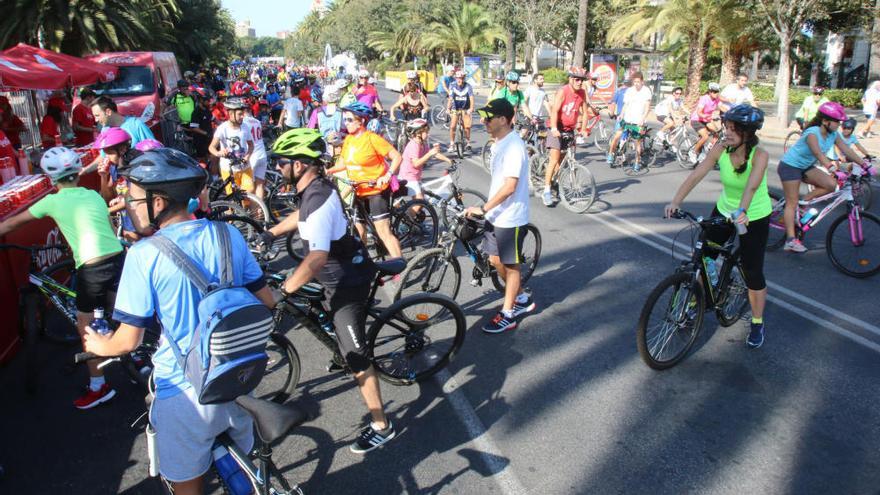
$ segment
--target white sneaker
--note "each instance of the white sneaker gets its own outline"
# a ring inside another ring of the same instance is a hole
[[[544,205],[547,206],[552,206],[554,202],[553,200],[553,196],[551,191],[545,190],[542,195],[542,200]]]
[[[799,253],[803,253],[807,252],[807,248],[803,245],[801,241],[795,238],[792,238],[787,241],[784,246],[784,250],[788,252]]]
[[[688,151],[688,157],[689,161],[693,163],[697,163],[697,156],[696,152],[692,149]]]

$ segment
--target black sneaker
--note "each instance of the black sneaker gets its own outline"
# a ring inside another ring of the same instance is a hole
[[[371,424],[362,430],[357,441],[349,447],[352,453],[363,454],[376,448],[387,442],[395,437],[396,433],[390,420],[389,419],[387,427],[383,430],[377,430],[373,428]]]
[[[536,305],[532,299],[531,295],[527,295],[527,299],[524,303],[520,303],[515,301],[513,308],[513,315],[515,319],[520,316],[533,311],[536,309]]]
[[[747,344],[749,348],[754,349],[761,347],[763,343],[764,339],[764,334],[765,328],[763,323],[751,323],[750,333],[747,339]]]
[[[514,318],[507,318],[503,313],[499,311],[492,320],[483,327],[482,330],[487,333],[501,333],[505,331],[515,329],[517,324]]]

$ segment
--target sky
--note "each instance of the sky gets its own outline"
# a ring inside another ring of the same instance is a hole
[[[257,36],[275,36],[277,32],[285,30],[293,30],[297,23],[308,14],[312,4],[312,0],[221,0],[221,5],[230,11],[233,19],[237,22],[247,19],[251,20],[251,27],[255,29]]]

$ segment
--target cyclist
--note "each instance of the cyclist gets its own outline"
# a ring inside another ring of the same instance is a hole
[[[768,153],[760,146],[756,131],[763,127],[764,115],[761,110],[746,104],[739,104],[723,114],[723,124],[726,129],[724,141],[710,150],[705,158],[691,173],[679,188],[671,202],[664,209],[667,218],[678,209],[689,193],[718,165],[722,187],[722,192],[712,212],[712,216],[724,216],[740,224],[747,225],[747,232],[739,235],[742,274],[747,287],[752,316],[747,345],[751,350],[763,345],[765,329],[763,317],[767,294],[766,283],[763,272],[765,248],[769,234],[769,218],[772,208],[767,186]],[[723,243],[731,233],[725,227],[708,231],[708,238],[715,243]]]
[[[489,254],[489,260],[505,283],[504,300],[501,310],[483,327],[483,331],[489,333],[499,333],[517,328],[517,318],[537,308],[529,295],[522,291],[520,265],[522,261],[521,245],[526,231],[522,228],[529,223],[529,173],[528,156],[524,142],[512,128],[515,116],[514,108],[508,100],[499,98],[478,110],[488,132],[495,142],[492,146],[491,179],[488,200],[483,206],[469,207],[465,210],[468,216],[485,217],[485,235],[482,248]]]
[[[226,92],[221,90],[216,93],[216,100],[211,107],[212,125],[215,128],[228,119],[228,113],[224,105],[226,97]]]
[[[202,475],[211,468],[214,438],[222,432],[228,432],[237,445],[247,453],[253,445],[253,434],[251,417],[233,402],[213,405],[202,405],[180,366],[168,341],[173,340],[181,349],[187,349],[197,331],[199,302],[203,296],[177,266],[151,242],[143,240],[130,248],[122,275],[113,318],[122,324],[112,335],[103,336],[88,330],[84,345],[85,350],[102,356],[114,356],[132,351],[141,343],[145,328],[157,317],[162,327],[161,345],[153,356],[155,393],[150,410],[149,419],[155,431],[160,474],[171,483],[176,495],[202,494]],[[132,161],[123,174],[131,181],[126,207],[139,233],[158,228],[158,234],[172,241],[190,257],[200,262],[209,279],[219,279],[222,268],[216,229],[227,228],[232,245],[231,270],[235,284],[245,287],[267,306],[272,307],[275,302],[265,282],[262,272],[241,235],[232,225],[192,219],[191,210],[207,179],[207,173],[191,158],[177,150],[163,148],[146,152]]]
[[[374,85],[369,83],[369,72],[365,69],[361,69],[358,74],[358,84],[354,91],[354,94],[357,100],[365,104],[369,107],[374,109],[378,112],[384,111],[379,96],[378,92]]]
[[[505,77],[506,83],[506,87],[499,93],[498,97],[503,98],[508,100],[514,108],[516,113],[521,111],[528,119],[532,120],[533,117],[528,107],[529,106],[522,106],[525,99],[524,93],[519,89],[519,81],[520,75],[514,71],[509,71]]]
[[[406,185],[410,196],[417,199],[424,199],[421,187],[422,173],[427,162],[433,157],[452,165],[452,160],[441,153],[439,143],[429,147],[428,141],[429,129],[428,121],[424,119],[416,119],[407,123],[406,131],[410,139],[405,148],[402,157],[402,162],[398,176],[407,181]]]
[[[622,126],[616,130],[609,144],[609,152],[606,159],[609,164],[613,163],[618,143],[624,131],[629,132],[630,138],[636,141],[636,163],[640,160],[642,141],[644,135],[647,116],[650,111],[652,96],[651,90],[643,84],[643,76],[641,72],[634,72],[630,78],[632,85],[625,93],[623,99],[623,106],[620,110]]]
[[[312,114],[308,127],[312,128],[316,128],[320,130],[325,140],[327,139],[331,132],[340,132],[343,130],[342,119],[342,112],[337,105],[340,96],[337,88],[332,86],[322,95],[325,105],[317,109]]]
[[[276,85],[270,85],[265,98],[270,109],[271,118],[274,123],[280,122],[280,117],[284,104],[281,95],[277,90]]]
[[[265,177],[268,164],[268,156],[262,133],[263,126],[260,120],[256,118],[246,108],[243,124],[247,126],[254,143],[254,149],[248,162],[253,172],[255,186],[254,187],[254,192],[259,198],[263,199],[265,195],[264,190]]]
[[[440,79],[440,83],[438,89],[438,95],[449,95],[449,89],[455,80],[454,75],[456,71],[453,66],[447,66],[445,73]]]
[[[490,90],[487,102],[501,97],[501,93],[506,89],[506,85],[504,77],[499,73],[494,77],[494,85]]]
[[[824,94],[825,88],[821,86],[812,87],[812,94],[805,98],[799,110],[797,111],[795,120],[796,120],[800,129],[804,130],[806,124],[812,121],[815,117],[820,106],[830,101]]]
[[[754,97],[751,91],[747,86],[748,82],[748,76],[742,73],[737,76],[736,82],[728,84],[720,93],[720,100],[719,109],[723,112],[728,110],[733,106],[745,103],[755,107],[755,102]]]
[[[417,86],[419,92],[427,98],[427,92],[424,88],[423,84],[421,83],[419,75],[417,71],[413,70],[408,70],[406,73],[407,80],[407,84],[413,84]]]
[[[97,170],[100,179],[99,186],[99,192],[106,201],[110,201],[117,196],[116,186],[119,179],[118,172],[123,166],[123,157],[132,148],[130,135],[123,129],[116,127],[105,128],[99,135],[91,147],[100,150],[104,158],[99,158],[99,164]]]
[[[786,229],[786,242],[784,248],[787,252],[802,253],[808,250],[795,235],[795,218],[799,196],[799,188],[801,180],[816,187],[803,198],[809,200],[831,193],[838,187],[835,179],[815,166],[817,162],[827,169],[831,168],[827,154],[835,144],[845,157],[855,162],[861,161],[857,154],[851,150],[838,132],[839,124],[848,119],[843,106],[836,102],[829,102],[820,106],[813,120],[809,122],[800,138],[782,157],[777,170],[782,183],[785,200],[784,220]]]
[[[357,101],[356,97],[350,89],[351,84],[349,80],[344,78],[336,79],[335,85],[340,93],[340,106],[347,106]]]
[[[394,438],[396,434],[392,423],[385,413],[377,374],[371,363],[366,345],[365,326],[370,290],[376,271],[363,244],[349,233],[348,224],[338,193],[332,182],[325,177],[321,156],[325,152],[322,136],[318,131],[309,128],[289,131],[281,136],[273,147],[273,153],[281,157],[277,164],[285,180],[294,185],[301,197],[299,210],[271,230],[273,234],[281,235],[291,230],[295,224],[302,239],[305,258],[282,285],[282,296],[285,298],[316,277],[326,290],[326,306],[333,318],[337,341],[345,362],[353,373],[372,420],[361,432],[356,442],[349,447],[352,452],[362,454],[372,450]]]
[[[279,117],[277,126],[282,128],[285,130],[302,127],[304,110],[303,103],[297,95],[292,94],[291,96],[284,101],[282,110]]]
[[[546,140],[546,146],[549,151],[548,165],[545,174],[545,181],[542,201],[545,206],[551,206],[555,203],[551,189],[553,185],[553,180],[560,165],[571,144],[562,134],[574,133],[576,128],[587,129],[587,97],[582,85],[588,76],[584,68],[573,66],[568,70],[568,83],[555,93],[550,109],[550,128]]]
[[[249,94],[254,89],[252,85],[248,82],[248,76],[246,70],[242,69],[238,75],[238,80],[234,82],[231,86],[230,91],[233,96],[245,96]]]
[[[532,79],[532,83],[526,91],[525,96],[526,106],[529,110],[530,114],[536,119],[543,119],[550,114],[551,107],[549,98],[546,92],[543,88],[545,80],[544,75],[540,73],[535,73]]]
[[[188,125],[191,120],[191,115],[195,108],[196,104],[194,96],[191,93],[189,85],[186,80],[181,79],[177,83],[177,88],[166,100],[166,104],[176,107],[179,122],[184,125]]]
[[[683,118],[685,113],[682,87],[675,87],[670,95],[663,99],[655,108],[655,113],[656,117],[663,125],[657,134],[657,139],[662,143],[667,142],[667,133],[683,123]]]
[[[856,120],[853,118],[849,118],[841,124],[841,136],[844,142],[852,149],[857,149],[864,156],[866,160],[872,160],[873,158],[865,148],[861,144],[855,134]],[[835,146],[830,149],[826,155],[832,162],[830,171],[842,168],[848,171],[852,170],[851,163],[847,164],[846,160],[840,160],[840,156],[837,152],[837,147]],[[843,163],[836,163],[839,161]]]
[[[870,130],[874,123],[880,107],[880,81],[875,81],[870,84],[866,90],[861,101],[863,105],[863,113],[866,120],[866,124],[860,136],[864,139],[876,135]]]
[[[209,147],[209,152],[220,159],[220,173],[223,181],[232,173],[236,183],[243,189],[249,192],[255,192],[254,171],[249,164],[251,156],[255,148],[254,140],[249,127],[244,121],[246,104],[238,98],[230,98],[224,104],[228,112],[229,119],[216,129]],[[232,186],[227,186],[227,193],[232,194]]]
[[[131,138],[131,146],[135,146],[139,142],[146,139],[156,139],[152,132],[139,118],[132,116],[124,117],[118,112],[118,108],[115,102],[110,98],[106,96],[100,96],[92,102],[91,110],[96,121],[102,128],[111,127],[119,127],[128,132]]]
[[[405,86],[404,91],[401,95],[398,100],[389,110],[389,116],[392,122],[396,122],[395,110],[400,109],[402,114],[403,119],[407,121],[418,118],[425,118],[429,105],[426,97],[415,84],[410,82]]]
[[[697,132],[699,137],[693,148],[689,152],[689,159],[692,163],[696,164],[703,149],[704,144],[710,139],[710,132],[717,132],[720,130],[715,123],[715,117],[720,101],[719,95],[720,91],[720,86],[713,82],[708,84],[708,89],[707,93],[701,96],[698,101],[696,107],[690,117],[692,126]]]
[[[109,221],[106,202],[93,190],[78,186],[79,174],[83,169],[79,154],[65,147],[53,147],[43,154],[40,166],[58,189],[57,193],[48,195],[26,210],[0,223],[0,237],[34,220],[49,217],[56,223],[71,249],[76,267],[75,278],[77,318],[77,330],[81,337],[85,336],[87,327],[96,308],[106,308],[109,315],[114,301],[125,256],[122,246],[116,237]],[[88,367],[90,377],[88,391],[73,402],[77,409],[88,409],[114,398],[115,392],[105,381],[103,373],[97,366],[98,362],[90,361]]]
[[[339,163],[327,171],[329,175],[346,169],[350,180],[367,182],[372,180],[375,184],[363,183],[356,187],[356,201],[360,202],[373,221],[378,235],[392,258],[398,258],[402,256],[399,242],[392,232],[390,219],[391,191],[389,184],[392,175],[397,172],[402,160],[400,153],[382,137],[366,129],[366,124],[372,112],[367,106],[358,101],[348,106],[342,107],[344,124],[348,134],[343,143]],[[361,239],[366,238],[365,225],[359,218],[356,224]],[[386,163],[386,157],[391,160],[390,168]]]
[[[450,142],[449,150],[455,149],[455,133],[459,118],[461,118],[465,133],[466,144],[465,149],[471,151],[470,141],[472,122],[472,114],[475,105],[473,87],[465,81],[465,75],[463,71],[459,70],[454,73],[454,82],[447,87],[448,94],[447,105],[447,111],[451,117],[449,130]]]

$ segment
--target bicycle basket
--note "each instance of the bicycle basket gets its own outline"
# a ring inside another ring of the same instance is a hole
[[[478,237],[484,232],[484,221],[480,220],[475,220],[471,218],[464,217],[459,218],[453,230],[456,236],[463,241],[469,241]]]

